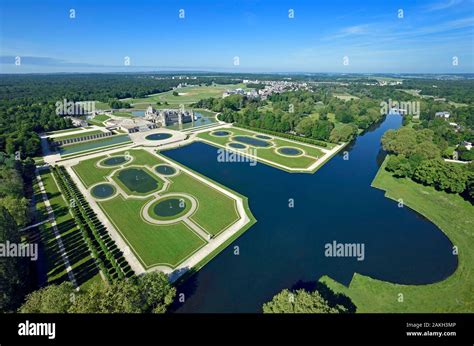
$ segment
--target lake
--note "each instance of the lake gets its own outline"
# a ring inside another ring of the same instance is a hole
[[[176,312],[262,312],[261,305],[284,288],[308,287],[322,275],[327,275],[347,286],[355,272],[378,279],[405,284],[423,284],[435,282],[445,279],[457,268],[457,257],[452,255],[452,245],[448,238],[433,224],[407,207],[399,208],[396,202],[384,197],[384,192],[370,186],[385,155],[381,150],[380,139],[385,130],[399,128],[403,119],[398,115],[388,115],[383,122],[361,135],[345,149],[349,154],[348,160],[344,160],[344,151],[337,155],[314,174],[302,174],[288,173],[260,163],[253,167],[246,163],[229,163],[217,162],[217,148],[199,142],[163,153],[169,157],[248,197],[250,207],[258,222],[254,225],[203,268],[178,288],[178,293],[185,292],[187,302],[175,308]],[[325,257],[325,244],[334,242],[364,244],[365,258],[361,262],[355,258]],[[234,255],[234,246],[239,246],[239,255]],[[294,208],[289,207],[290,199],[294,201]]]

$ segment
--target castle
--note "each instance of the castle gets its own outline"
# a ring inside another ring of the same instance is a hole
[[[150,105],[146,110],[144,115],[145,119],[163,127],[176,124],[181,124],[191,122],[195,120],[194,112],[190,110],[172,109],[155,109]]]

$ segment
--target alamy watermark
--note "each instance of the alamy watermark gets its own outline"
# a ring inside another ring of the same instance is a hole
[[[36,261],[38,258],[38,244],[16,243],[12,243],[8,240],[4,243],[0,243],[0,257],[29,257],[32,261]]]
[[[236,152],[230,150],[224,149],[217,149],[217,162],[244,163],[249,163],[250,166],[255,166],[257,163],[257,150],[253,148],[248,148],[244,153]]]
[[[86,115],[95,112],[95,101],[81,101],[79,102],[69,101],[65,99],[55,102],[56,110],[56,115],[67,115],[71,116],[76,115]]]
[[[414,115],[416,116],[420,114],[420,101],[395,101],[389,98],[388,102],[384,101],[380,102],[380,108],[381,106],[380,113],[383,115],[390,114],[388,113],[394,112],[398,113],[402,115]]]
[[[365,258],[365,243],[339,243],[335,240],[331,243],[325,243],[325,257],[341,257],[346,258],[353,257],[357,258],[357,261],[363,261]]]

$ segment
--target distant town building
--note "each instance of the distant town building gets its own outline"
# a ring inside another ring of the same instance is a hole
[[[472,142],[464,141],[460,144],[463,145],[465,147],[466,147],[467,150],[471,150],[472,146]]]
[[[445,119],[449,119],[450,117],[450,113],[446,111],[442,111],[444,112],[436,112],[435,115],[436,117],[440,117]]]

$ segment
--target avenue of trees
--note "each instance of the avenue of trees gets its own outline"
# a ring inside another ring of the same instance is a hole
[[[110,284],[96,283],[85,289],[76,292],[68,281],[58,285],[51,285],[36,291],[28,295],[24,304],[20,307],[19,312],[24,313],[164,313],[173,301],[177,290],[170,284],[167,276],[160,272],[152,272],[139,276],[117,281]]]
[[[472,164],[468,165],[445,162],[442,158],[442,150],[444,146],[442,142],[435,143],[436,135],[434,131],[430,129],[426,129],[416,130],[406,126],[396,130],[390,130],[385,133],[382,138],[382,143],[383,147],[390,155],[385,169],[390,172],[396,177],[407,177],[412,179],[417,182],[427,185],[433,186],[437,189],[452,193],[466,194],[466,196],[471,196],[474,176],[474,172],[472,169]]]

